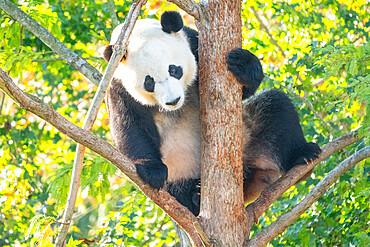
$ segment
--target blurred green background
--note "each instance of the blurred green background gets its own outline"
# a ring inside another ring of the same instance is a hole
[[[299,202],[322,177],[342,160],[369,143],[369,135],[370,61],[369,35],[370,31],[370,0],[255,1],[243,1],[243,48],[249,49],[261,59],[266,77],[262,87],[276,87],[288,92],[298,110],[306,139],[323,145],[359,126],[363,140],[333,155],[317,166],[313,174],[305,181],[293,187],[277,200],[252,229],[254,234]],[[51,246],[58,230],[68,191],[76,144],[44,121],[19,107],[0,91],[0,246]],[[149,200],[112,165],[104,159],[88,150],[85,159],[80,190],[72,225],[68,234],[69,246],[176,246],[175,232],[169,217]],[[61,59],[36,37],[0,9],[0,67],[9,73],[21,89],[40,98],[76,125],[81,126],[95,91],[96,87]],[[370,242],[369,221],[370,196],[369,161],[363,161],[347,172],[308,210],[280,236],[271,242],[271,246],[367,246]],[[68,47],[86,59],[103,73],[106,63],[101,57],[99,49],[108,44],[113,27],[107,1],[57,1],[26,0],[13,2],[37,21]],[[148,1],[141,13],[141,18],[159,18],[163,11],[178,9],[164,1]],[[103,104],[92,132],[110,142],[107,108]],[[114,1],[119,22],[123,22],[131,1]],[[195,27],[193,19],[181,11],[186,25]]]

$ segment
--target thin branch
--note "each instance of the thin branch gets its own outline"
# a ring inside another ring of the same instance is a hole
[[[270,32],[269,28],[263,23],[263,21],[258,14],[256,10],[252,7],[251,6],[250,11],[253,12],[260,25],[264,30],[269,37],[270,41],[279,49],[282,54],[283,57],[286,58],[285,52],[283,50],[276,40],[274,38]],[[297,94],[293,91],[289,90],[290,91],[301,101],[306,104],[317,117],[327,126],[330,131],[331,129],[331,127],[323,118],[314,108],[312,104],[306,97],[302,97]],[[299,74],[299,72],[297,72],[297,79],[303,84],[304,81],[303,80]]]
[[[277,220],[265,228],[258,234],[249,241],[246,246],[250,247],[253,246],[264,246],[278,235],[284,231],[295,221],[299,218],[301,214],[305,212],[319,197],[323,195],[332,184],[345,172],[356,164],[365,159],[370,157],[370,146],[368,146],[355,153],[343,161],[336,167],[327,174],[308,194],[300,203],[290,210],[284,214]]]
[[[252,6],[251,9],[251,10],[254,14],[256,18],[260,24],[260,25],[265,31],[269,37],[271,42],[279,49],[282,54],[282,55],[285,59],[286,57],[285,53],[281,47],[274,38],[270,32],[269,28],[264,24],[262,20],[259,16],[257,12]],[[303,80],[299,74],[299,71],[297,74],[297,78],[302,84],[303,82]]]
[[[195,2],[192,0],[169,0],[167,1],[175,4],[180,8],[196,19],[194,20],[200,21],[204,18],[203,15],[205,15],[201,12],[203,12],[199,4]]]
[[[0,0],[0,8],[4,10],[8,14],[26,28],[39,38],[44,43],[54,51],[56,51],[59,56],[63,58],[73,67],[79,71],[89,79],[93,83],[98,86],[100,80],[102,76],[100,72],[79,56],[75,53],[69,49],[44,28],[28,15],[11,2],[7,0]]]
[[[90,132],[92,129],[97,115],[115,71],[119,64],[126,50],[129,36],[133,29],[134,25],[140,14],[140,10],[147,0],[139,0],[137,1],[133,1],[129,12],[115,46],[113,53],[98,89],[95,95],[84,122],[82,128]],[[63,222],[68,223],[65,225],[61,225],[55,245],[57,247],[62,247],[68,232],[70,221],[71,223],[72,218],[78,191],[80,186],[80,179],[83,162],[85,151],[85,147],[79,144],[77,146],[71,180],[70,189],[63,218]]]
[[[268,28],[263,22],[263,21],[258,14],[256,10],[252,7],[250,7],[250,11],[254,14],[260,25],[265,31],[266,33],[269,37],[271,42],[279,49],[282,54],[285,59],[286,57],[285,53],[281,47],[274,38],[270,32]]]
[[[35,96],[23,92],[1,68],[0,71],[0,88],[22,108],[35,114],[52,125],[62,133],[66,135],[70,138],[95,152],[105,158],[119,169],[133,182],[156,204],[160,207],[186,231],[193,242],[194,246],[203,246],[197,232],[192,224],[198,220],[187,208],[178,203],[174,197],[162,189],[158,190],[154,190],[148,185],[143,183],[137,174],[136,169],[132,161],[107,142],[93,134],[75,125],[70,122],[51,107]]]
[[[257,222],[259,217],[266,211],[271,204],[289,188],[298,182],[300,178],[301,178],[310,171],[318,164],[325,159],[336,152],[362,139],[358,135],[358,131],[353,131],[330,142],[323,147],[321,152],[318,158],[309,163],[305,165],[295,166],[284,175],[277,181],[272,185],[267,188],[263,191],[258,199],[253,203],[247,206],[247,211],[249,223],[251,226],[255,222]]]
[[[20,34],[20,46],[18,51],[18,55],[20,53],[23,45],[23,31],[24,27],[22,26],[21,25]]]
[[[112,21],[112,27],[115,28],[119,23],[118,18],[115,11],[115,7],[114,0],[109,0],[107,1],[108,5],[108,10],[110,14]]]
[[[0,117],[2,115],[2,111],[5,100],[5,94],[6,93],[2,92],[2,96],[0,102]]]
[[[42,59],[32,60],[32,62],[42,62],[40,63],[53,62],[58,61],[65,60],[64,58],[53,58],[49,59]],[[101,60],[104,58],[100,57],[89,57],[85,58],[81,58],[84,60],[88,60],[95,59]]]
[[[314,109],[313,105],[309,99],[307,97],[298,95],[294,90],[288,88],[288,87],[281,85],[283,87],[288,91],[293,94],[295,98],[296,98],[308,106],[308,108],[312,111],[314,115],[322,121],[327,127],[331,134],[333,134],[332,127],[324,120],[323,116]]]

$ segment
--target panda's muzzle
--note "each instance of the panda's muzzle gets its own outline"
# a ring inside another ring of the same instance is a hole
[[[169,106],[173,106],[178,105],[176,104],[180,101],[181,97],[179,97],[174,100],[170,102],[169,102],[164,103]]]

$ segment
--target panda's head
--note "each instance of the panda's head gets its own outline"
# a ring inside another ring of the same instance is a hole
[[[161,22],[151,19],[143,19],[137,21],[129,39],[127,51],[115,73],[114,77],[120,79],[130,95],[139,102],[144,105],[156,105],[168,111],[179,109],[183,105],[185,100],[187,87],[195,80],[197,67],[195,58],[191,51],[189,43],[183,30],[182,31],[183,23],[181,16],[176,12],[165,12],[161,18]],[[122,24],[114,28],[110,44],[104,50],[104,57],[108,62],[113,51],[113,46],[117,40],[123,26]]]

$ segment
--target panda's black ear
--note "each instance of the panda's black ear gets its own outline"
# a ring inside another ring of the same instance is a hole
[[[161,19],[162,30],[167,33],[176,32],[180,31],[182,29],[183,25],[183,21],[181,16],[178,12],[172,11],[167,11],[162,14]]]
[[[104,59],[105,59],[108,63],[112,55],[113,51],[113,45],[109,45],[105,47],[103,54]]]
[[[114,45],[109,45],[105,47],[103,54],[104,59],[105,59],[108,63],[113,53],[113,51]],[[126,60],[126,55],[124,55],[122,59],[121,60],[121,61]]]

